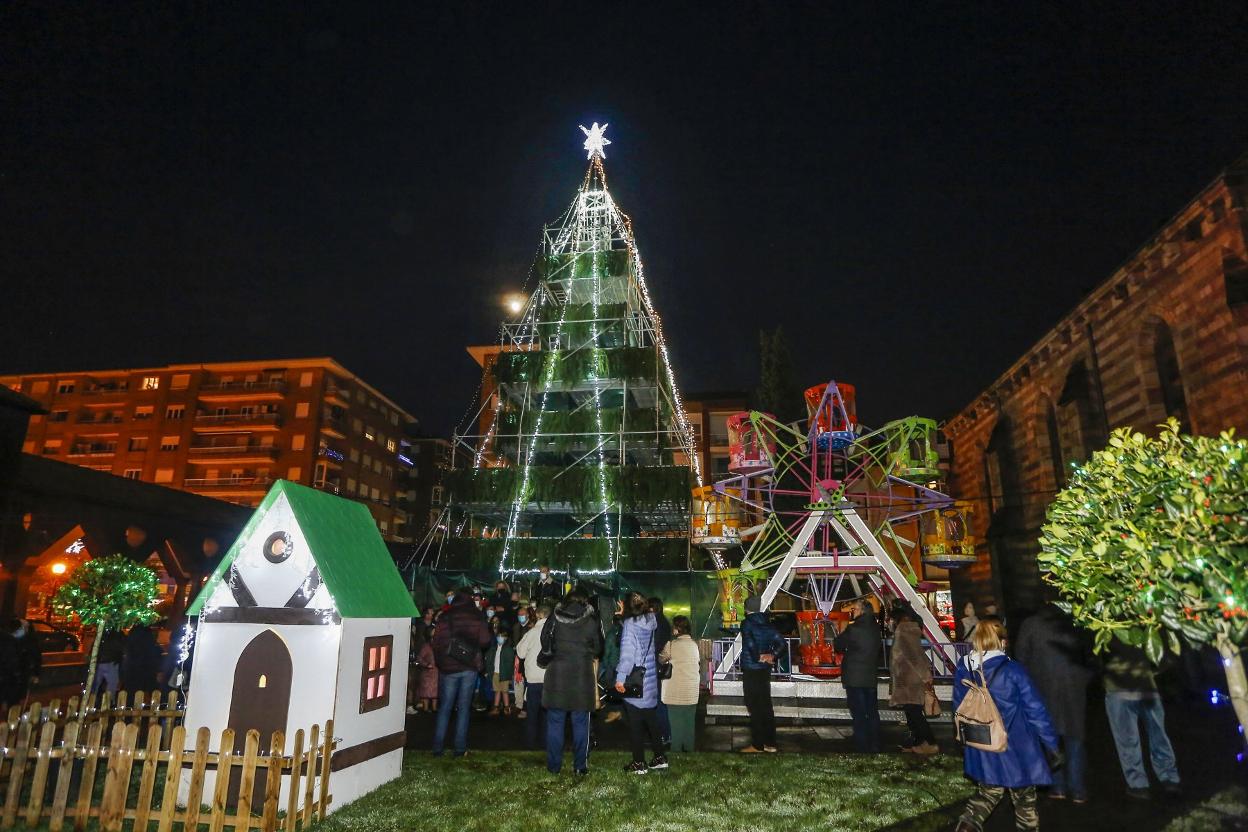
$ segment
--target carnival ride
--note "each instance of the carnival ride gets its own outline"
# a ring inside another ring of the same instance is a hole
[[[854,387],[831,381],[806,389],[807,429],[784,423],[765,412],[738,413],[728,419],[730,456],[728,476],[695,492],[693,542],[711,552],[721,585],[721,607],[725,628],[737,625],[744,598],[765,579],[761,593],[763,610],[770,609],[778,594],[806,587],[800,598],[814,607],[796,611],[801,638],[797,671],[814,679],[839,676],[839,659],[830,643],[844,617],[834,608],[850,598],[873,596],[883,605],[899,599],[910,604],[918,614],[936,662],[951,672],[957,659],[952,643],[921,594],[925,569],[948,570],[975,562],[975,544],[970,535],[970,507],[941,492],[936,421],[919,417],[902,418],[870,431],[858,422]],[[739,651],[739,635],[721,658],[716,673],[721,677],[732,669]],[[745,548],[739,567],[728,564],[724,553],[738,541]]]

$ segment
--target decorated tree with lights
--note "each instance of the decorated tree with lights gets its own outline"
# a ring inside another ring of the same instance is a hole
[[[1248,640],[1248,443],[1227,432],[1216,438],[1180,434],[1178,421],[1171,419],[1155,439],[1125,428],[1113,432],[1107,448],[1093,454],[1050,505],[1041,538],[1041,556],[1046,580],[1057,588],[1076,621],[1094,633],[1097,650],[1104,649],[1113,638],[1143,648],[1153,662],[1160,661],[1166,649],[1178,654],[1183,639],[1192,645],[1212,644],[1222,657],[1230,696],[1242,728],[1248,725],[1248,688],[1243,660],[1244,645]]]
[[[148,624],[159,617],[153,607],[159,597],[157,577],[153,570],[118,554],[84,562],[74,569],[53,597],[53,607],[63,614],[77,616],[84,626],[96,626],[96,632],[89,661],[86,691],[91,692],[94,683],[99,647],[105,632],[111,629],[120,630],[135,624]]]
[[[616,205],[605,183],[605,124],[583,130],[590,165],[569,209],[546,232],[534,267],[535,287],[513,306],[513,317],[501,325],[498,347],[486,359],[487,370],[471,425],[454,436],[454,465],[443,481],[449,508],[432,562],[445,568],[496,569],[503,574],[534,571],[542,564],[580,574],[601,574],[623,569],[686,568],[691,487],[700,481],[691,433],[678,390],[663,329],[651,296],[629,218]]]

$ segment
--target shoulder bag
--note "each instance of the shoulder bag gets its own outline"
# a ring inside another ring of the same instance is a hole
[[[455,626],[452,624],[452,630],[447,649],[448,658],[460,664],[470,666],[475,668],[480,658],[480,650],[469,644],[455,634]]]
[[[642,664],[635,664],[623,682],[625,689],[622,696],[627,699],[641,698],[644,694],[645,665],[644,660],[645,653],[642,653]],[[646,653],[653,653],[653,631],[651,631]]]

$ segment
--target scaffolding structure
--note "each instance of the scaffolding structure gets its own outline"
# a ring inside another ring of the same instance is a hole
[[[691,487],[702,482],[692,435],[679,394],[659,318],[651,300],[629,218],[617,207],[607,187],[601,144],[587,141],[590,163],[580,188],[564,216],[544,230],[542,249],[535,265],[536,285],[514,319],[501,323],[498,347],[486,356],[482,387],[465,421],[453,435],[451,469],[443,479],[446,507],[420,559],[433,567],[474,569],[496,567],[500,574],[525,573],[546,564],[559,573],[602,574],[624,569],[687,569]]]

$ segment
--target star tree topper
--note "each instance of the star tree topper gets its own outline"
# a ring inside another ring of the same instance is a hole
[[[592,160],[596,154],[605,159],[604,146],[613,143],[604,137],[604,133],[609,124],[604,124],[600,127],[596,121],[590,128],[579,126],[586,137],[583,147],[587,152],[587,158]]]

